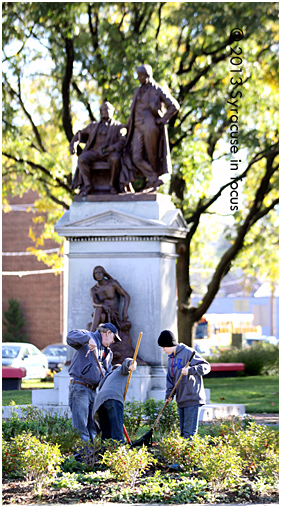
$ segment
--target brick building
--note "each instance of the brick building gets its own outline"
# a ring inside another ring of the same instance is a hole
[[[26,252],[27,247],[35,246],[29,236],[29,227],[39,231],[40,225],[36,225],[31,221],[34,216],[33,204],[38,195],[31,190],[21,197],[14,197],[9,200],[12,211],[2,213],[2,268],[3,272],[2,283],[2,298],[3,312],[9,309],[8,299],[12,298],[19,301],[26,323],[26,332],[28,336],[28,341],[41,349],[51,343],[62,342],[63,338],[63,273],[55,275],[49,267],[42,262],[38,261],[36,257]],[[43,249],[51,251],[58,248],[57,244],[51,240],[46,240]]]

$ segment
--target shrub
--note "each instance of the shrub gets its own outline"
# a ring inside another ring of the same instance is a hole
[[[211,439],[207,436],[202,438],[197,435],[191,440],[183,439],[178,433],[174,433],[164,439],[160,445],[160,452],[167,462],[179,464],[183,470],[190,473],[196,469],[197,473],[209,482],[213,483],[219,483],[224,487],[228,487],[239,482],[239,479],[242,473],[242,460],[238,453],[230,446],[224,442],[222,438],[216,437]]]
[[[51,445],[45,442],[42,442],[37,438],[29,433],[24,432],[11,439],[10,443],[4,442],[2,463],[3,465],[3,471],[13,476],[16,470],[20,476],[21,475],[28,480],[34,480],[36,489],[40,494],[42,486],[50,481],[59,470],[59,465],[63,459],[58,445]]]
[[[50,443],[59,445],[60,449],[63,454],[71,453],[79,440],[80,439],[78,431],[72,428],[72,420],[66,416],[61,416],[44,411],[43,411],[31,405],[25,408],[22,408],[23,418],[18,417],[17,412],[13,412],[12,417],[2,423],[3,438],[7,440],[20,434],[24,431],[29,432],[39,438],[44,438],[44,440]]]
[[[278,440],[275,431],[266,426],[257,425],[254,421],[244,430],[239,430],[229,434],[229,442],[232,447],[236,449],[243,461],[245,472],[252,473],[258,473],[263,470],[263,466],[265,462],[268,462],[268,457],[277,456],[278,458]]]
[[[208,358],[208,362],[214,363],[218,362],[225,363],[229,363],[233,362],[244,363],[245,367],[242,375],[252,375],[271,374],[279,372],[279,347],[268,343],[261,342],[246,348],[239,349],[237,348],[233,348],[222,351],[217,355]]]
[[[140,428],[144,425],[152,427],[158,415],[166,402],[162,400],[158,401],[151,398],[143,403],[135,400],[125,403],[124,412],[124,423],[130,437],[132,441]],[[179,420],[177,406],[175,401],[172,401],[166,408],[162,414],[156,430],[158,430],[162,436],[176,429],[179,424]]]
[[[83,465],[86,466],[86,469],[93,468],[97,461],[101,448],[101,440],[99,436],[96,436],[94,439],[93,444],[90,440],[86,442],[81,439],[80,436],[76,443],[76,451],[79,452],[82,462],[83,460]]]
[[[152,455],[148,452],[146,447],[143,447],[138,450],[136,449],[131,449],[126,445],[120,446],[111,444],[105,452],[101,461],[101,463],[107,465],[110,469],[115,478],[122,481],[129,482],[131,487],[134,486],[137,479],[140,475],[147,467],[156,462]]]
[[[132,402],[125,402],[124,409],[124,424],[127,430],[131,440],[133,440],[141,425],[143,417],[142,418],[143,407],[143,403],[136,401],[134,398]]]
[[[258,473],[259,479],[261,479],[266,486],[274,487],[278,488],[279,478],[279,456],[271,450],[267,454],[266,458],[261,462]]]
[[[159,444],[160,453],[167,463],[176,463],[180,466],[186,471],[192,471],[196,463],[198,462],[201,451],[205,448],[207,442],[204,438],[202,439],[197,436],[194,436],[193,440],[188,440],[180,436],[180,434],[176,431],[169,434],[171,435],[165,437]]]
[[[166,408],[162,414],[157,427],[159,431],[162,436],[175,430],[179,425],[179,419],[176,401],[172,401]],[[164,400],[157,401],[151,398],[143,403],[143,413],[144,419],[147,425],[152,426],[165,403]]]
[[[205,446],[205,449],[201,452],[197,466],[203,477],[214,487],[219,485],[224,488],[230,488],[240,483],[243,467],[243,461],[236,449],[220,437],[212,438],[212,446]]]

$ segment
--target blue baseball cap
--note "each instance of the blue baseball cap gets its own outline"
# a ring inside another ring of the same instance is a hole
[[[115,335],[115,342],[120,341],[121,341],[121,338],[119,337],[117,328],[111,323],[105,323],[101,325],[102,327],[107,329],[114,333]]]

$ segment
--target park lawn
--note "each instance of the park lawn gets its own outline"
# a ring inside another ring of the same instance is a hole
[[[211,403],[240,404],[245,404],[245,409],[246,413],[279,413],[279,376],[248,376],[246,377],[218,378],[204,379],[205,388],[210,388],[211,392]],[[2,391],[2,406],[9,405],[12,400],[16,405],[27,404],[31,404],[32,400],[32,394],[31,390],[37,388],[53,388],[54,384],[53,381],[47,382],[40,382],[40,380],[23,381],[22,390]]]
[[[211,403],[240,404],[245,404],[245,409],[246,413],[279,413],[279,376],[246,376],[248,377],[218,378],[204,379],[204,387],[211,389]]]
[[[2,406],[7,406],[13,401],[17,405],[24,405],[32,403],[32,389],[47,389],[54,388],[54,381],[42,381],[40,379],[36,379],[32,380],[22,380],[22,390],[2,390]]]

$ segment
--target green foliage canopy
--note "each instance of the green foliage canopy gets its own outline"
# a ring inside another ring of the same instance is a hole
[[[232,212],[234,223],[230,237],[231,247],[220,260],[211,279],[204,304],[192,314],[192,322],[198,320],[208,307],[217,292],[220,282],[243,247],[245,239],[255,224],[269,214],[269,221],[275,221],[278,198],[277,156],[278,150],[278,4],[271,2],[258,3],[244,2],[120,2],[51,2],[3,2],[3,202],[8,204],[8,197],[34,188],[39,194],[37,206],[47,219],[42,237],[52,237],[61,242],[53,228],[63,210],[68,208],[72,201],[72,162],[67,150],[69,142],[76,131],[98,117],[99,104],[106,98],[115,105],[117,120],[127,123],[133,91],[137,85],[135,69],[141,62],[152,64],[155,80],[170,89],[182,108],[168,126],[173,169],[169,185],[163,189],[173,196],[176,206],[180,207],[191,229],[182,252],[185,261],[179,267],[183,287],[179,289],[179,300],[183,303],[180,312],[190,313],[189,302],[192,291],[190,280],[190,268],[197,258],[204,246],[200,232],[202,216],[215,211],[214,206],[222,194],[229,193],[231,180],[226,169],[233,158],[242,159],[241,171],[234,174],[243,193],[243,209]],[[231,130],[235,106],[239,123],[238,154],[230,153]],[[213,162],[220,163],[220,175],[213,184]],[[237,41],[231,32],[237,26],[243,31],[242,39]],[[257,236],[253,234],[250,243],[255,248]]]

